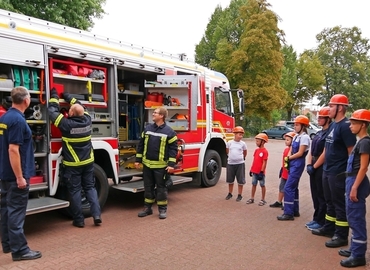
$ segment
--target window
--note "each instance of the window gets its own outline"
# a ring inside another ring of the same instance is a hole
[[[224,89],[219,87],[216,87],[215,90],[215,98],[216,110],[222,112],[231,116],[232,114],[230,97],[230,93]]]

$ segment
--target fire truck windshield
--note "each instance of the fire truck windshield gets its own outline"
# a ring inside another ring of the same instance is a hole
[[[215,87],[215,104],[216,110],[217,110],[231,116],[233,115],[232,103],[231,98],[230,91],[226,90],[225,88],[219,87]]]

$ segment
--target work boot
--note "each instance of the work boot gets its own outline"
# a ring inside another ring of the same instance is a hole
[[[151,206],[144,206],[144,209],[140,212],[138,213],[138,217],[145,217],[149,215],[152,215],[153,213]]]
[[[166,219],[167,215],[167,207],[158,207],[159,213],[159,219]]]

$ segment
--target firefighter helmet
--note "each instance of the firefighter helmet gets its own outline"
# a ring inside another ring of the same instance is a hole
[[[321,108],[318,114],[319,117],[329,117],[329,112],[330,108],[328,107],[325,107]]]
[[[255,138],[255,139],[259,139],[263,140],[267,143],[268,142],[268,138],[267,134],[263,133],[260,133],[256,135]]]
[[[234,126],[233,133],[243,133],[244,135],[244,131],[243,127],[239,126],[236,126],[235,128]]]
[[[303,115],[299,115],[294,119],[294,123],[299,123],[306,126],[309,126],[309,121],[308,117],[307,117]]]
[[[285,134],[284,135],[284,140],[285,138],[285,137],[289,137],[293,139],[293,137],[297,134],[294,132],[289,132]]]
[[[330,100],[329,105],[343,105],[348,106],[349,104],[349,102],[347,96],[346,96],[342,94],[337,94],[333,96],[332,96]]]
[[[370,122],[370,111],[365,109],[360,109],[353,112],[351,118],[350,116],[350,120],[355,120],[359,121]]]

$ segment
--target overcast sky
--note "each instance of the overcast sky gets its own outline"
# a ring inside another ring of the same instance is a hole
[[[186,53],[190,58],[194,58],[195,45],[201,40],[211,16],[216,6],[220,5],[224,8],[229,5],[230,0],[189,0],[185,1],[173,0],[108,0],[104,8],[108,14],[102,20],[95,20],[95,25],[91,32],[99,35],[174,54],[181,53]],[[269,0],[268,2],[272,5],[271,9],[279,15],[282,20],[278,25],[286,34],[286,40],[288,44],[293,46],[297,53],[302,53],[304,49],[311,49],[317,45],[315,36],[324,29],[336,26],[349,27],[357,26],[362,30],[363,36],[370,39],[370,24],[368,20],[370,7],[370,0]]]

